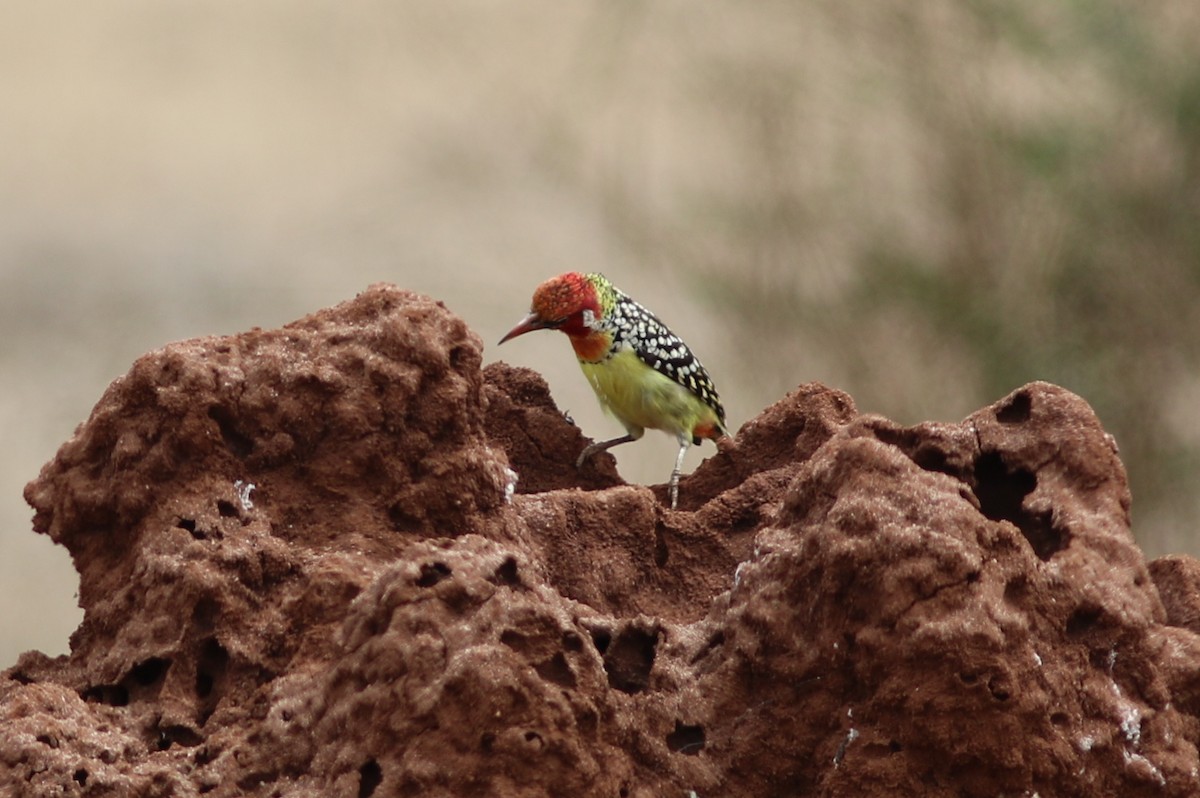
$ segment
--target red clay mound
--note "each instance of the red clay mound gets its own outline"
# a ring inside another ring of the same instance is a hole
[[[857,413],[849,397],[818,385],[803,386],[755,418],[681,484],[679,512],[664,507],[664,489],[624,485],[605,455],[577,471],[572,462],[586,441],[558,411],[537,374],[496,364],[481,370],[481,340],[436,301],[378,285],[353,300],[277,330],[178,343],[140,358],[26,490],[38,530],[68,548],[80,573],[84,617],[67,658],[28,653],[0,677],[0,788],[15,795],[682,796],[1189,796],[1200,794],[1200,562],[1180,556],[1146,564],[1130,533],[1128,485],[1114,445],[1084,401],[1051,384],[1030,384],[960,423],[904,427]]]

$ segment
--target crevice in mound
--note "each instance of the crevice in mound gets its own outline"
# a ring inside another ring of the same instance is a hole
[[[194,606],[191,615],[193,629],[200,634],[207,634],[213,630],[218,613],[218,604],[211,598],[205,597],[198,600]]]
[[[737,536],[756,531],[763,524],[762,513],[762,505],[757,502],[748,502],[732,517],[732,522],[727,534]]]
[[[1006,582],[1003,595],[1005,601],[1010,604],[1017,605],[1022,605],[1029,595],[1031,589],[1026,575],[1022,573],[1018,573],[1012,577]]]
[[[196,767],[202,767],[210,763],[216,759],[219,753],[219,749],[206,745],[194,753],[193,760]]]
[[[241,790],[246,793],[259,791],[262,786],[266,784],[275,782],[278,778],[279,774],[277,770],[269,769],[251,771],[235,782],[236,786]]]
[[[909,454],[914,463],[924,470],[948,474],[953,476],[957,476],[956,472],[949,467],[946,452],[935,446],[922,444]]]
[[[240,459],[244,459],[250,455],[253,450],[253,440],[236,429],[237,419],[237,414],[221,405],[212,405],[208,411],[208,416],[217,424],[221,437],[229,451]]]
[[[24,685],[33,684],[37,682],[36,679],[18,669],[16,666],[9,672],[8,677],[11,680],[19,684]]]
[[[997,409],[995,414],[998,421],[1003,424],[1016,424],[1028,421],[1031,416],[1032,406],[1032,399],[1028,391],[1022,390],[1013,395],[1007,403]]]
[[[612,640],[612,636],[610,631],[606,629],[593,629],[590,633],[591,638],[596,649],[602,656],[607,652]]]
[[[1103,615],[1103,610],[1098,606],[1086,603],[1077,607],[1068,618],[1065,627],[1066,634],[1069,638],[1077,639],[1085,635],[1098,625]]]
[[[219,680],[223,677],[228,661],[228,653],[215,638],[208,638],[202,643],[198,659],[195,686],[197,697],[204,699],[209,697],[213,692]]]
[[[635,694],[645,689],[649,682],[649,675],[654,663],[659,635],[658,627],[645,630],[629,625],[620,630],[610,643],[606,644],[603,654],[604,667],[611,687],[630,694]]]
[[[94,685],[83,690],[80,694],[85,701],[116,707],[127,706],[131,701],[153,699],[159,692],[171,665],[171,659],[156,657],[150,657],[132,666],[122,679],[117,684],[108,684]]]
[[[162,681],[171,663],[170,659],[152,657],[137,664],[131,669],[125,681],[130,681],[137,686],[143,688],[152,688]]]
[[[470,347],[463,345],[459,345],[452,348],[449,353],[449,363],[451,368],[456,371],[461,370],[463,363],[471,357],[473,351]]]
[[[951,465],[945,451],[933,441],[929,440],[926,435],[914,429],[895,428],[876,425],[872,430],[877,440],[898,449],[923,470],[946,474],[957,479],[962,479],[962,473]]]
[[[1066,548],[1070,540],[1070,533],[1054,525],[1050,511],[1032,512],[1025,509],[1024,500],[1037,486],[1037,475],[1023,467],[1010,468],[999,451],[989,451],[981,454],[975,461],[973,489],[985,516],[994,521],[1004,520],[1014,524],[1028,541],[1036,554],[1043,561],[1049,560],[1054,554]]]
[[[425,527],[424,522],[407,508],[403,502],[398,502],[393,504],[388,508],[387,515],[390,525],[394,531],[407,534],[422,533]]]
[[[568,689],[576,688],[577,682],[575,676],[562,652],[557,652],[546,661],[534,665],[534,669],[542,679]]]
[[[129,691],[121,685],[101,684],[103,685],[94,685],[85,689],[81,693],[81,698],[85,701],[91,703],[99,703],[115,707],[123,707],[129,705]]]
[[[224,684],[229,662],[229,653],[215,638],[210,637],[203,641],[198,654],[194,687],[197,697],[201,702],[200,712],[198,713],[199,723],[203,726],[212,714],[224,692]]]
[[[501,564],[489,579],[490,582],[499,586],[518,587],[522,585],[517,562],[515,557],[510,556],[505,558]]]
[[[207,536],[203,530],[198,530],[197,523],[193,518],[185,518],[181,517],[176,524],[177,527],[186,530],[195,540],[204,540]]]
[[[175,745],[187,748],[195,747],[203,742],[204,738],[195,730],[187,726],[176,724],[159,728],[156,735],[155,746],[159,751],[165,751]]]
[[[676,720],[674,731],[667,735],[666,742],[669,750],[674,753],[680,753],[691,756],[696,756],[704,749],[706,740],[703,725],[688,725]]]
[[[723,629],[719,629],[711,635],[710,635],[698,652],[690,659],[690,664],[695,664],[711,654],[725,644],[725,633]]]
[[[1000,674],[996,674],[989,678],[987,685],[988,690],[995,700],[1002,703],[1008,701],[1012,695],[1012,691],[1010,686],[1006,677]]]
[[[530,640],[525,634],[513,629],[505,629],[500,636],[500,642],[504,645],[523,655],[528,655],[531,648]]]
[[[654,562],[657,568],[663,568],[668,564],[670,553],[666,540],[666,527],[661,521],[656,523],[655,530]]]
[[[382,784],[383,776],[381,767],[376,760],[372,758],[363,764],[359,770],[360,777],[358,793],[358,798],[370,798],[378,787]]]
[[[416,580],[416,585],[424,588],[433,587],[451,575],[451,569],[443,563],[439,562],[422,564],[418,578]]]

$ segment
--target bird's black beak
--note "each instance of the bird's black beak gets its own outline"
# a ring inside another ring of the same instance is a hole
[[[523,319],[499,341],[498,345],[516,337],[535,330],[543,329],[548,325],[536,313],[532,312]]]

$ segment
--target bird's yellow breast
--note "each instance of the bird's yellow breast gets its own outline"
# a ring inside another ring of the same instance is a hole
[[[682,439],[694,437],[699,429],[710,428],[718,421],[715,411],[684,387],[640,360],[632,350],[627,349],[596,363],[580,361],[580,366],[604,408],[620,421],[631,434],[640,435],[644,429],[656,429],[668,432]]]

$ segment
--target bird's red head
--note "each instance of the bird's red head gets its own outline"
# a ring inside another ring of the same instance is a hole
[[[510,339],[534,330],[543,329],[559,329],[571,336],[587,336],[591,331],[585,322],[585,310],[598,317],[602,314],[600,300],[595,286],[588,275],[570,272],[552,278],[539,285],[534,293],[529,314],[501,339],[501,344]]]

